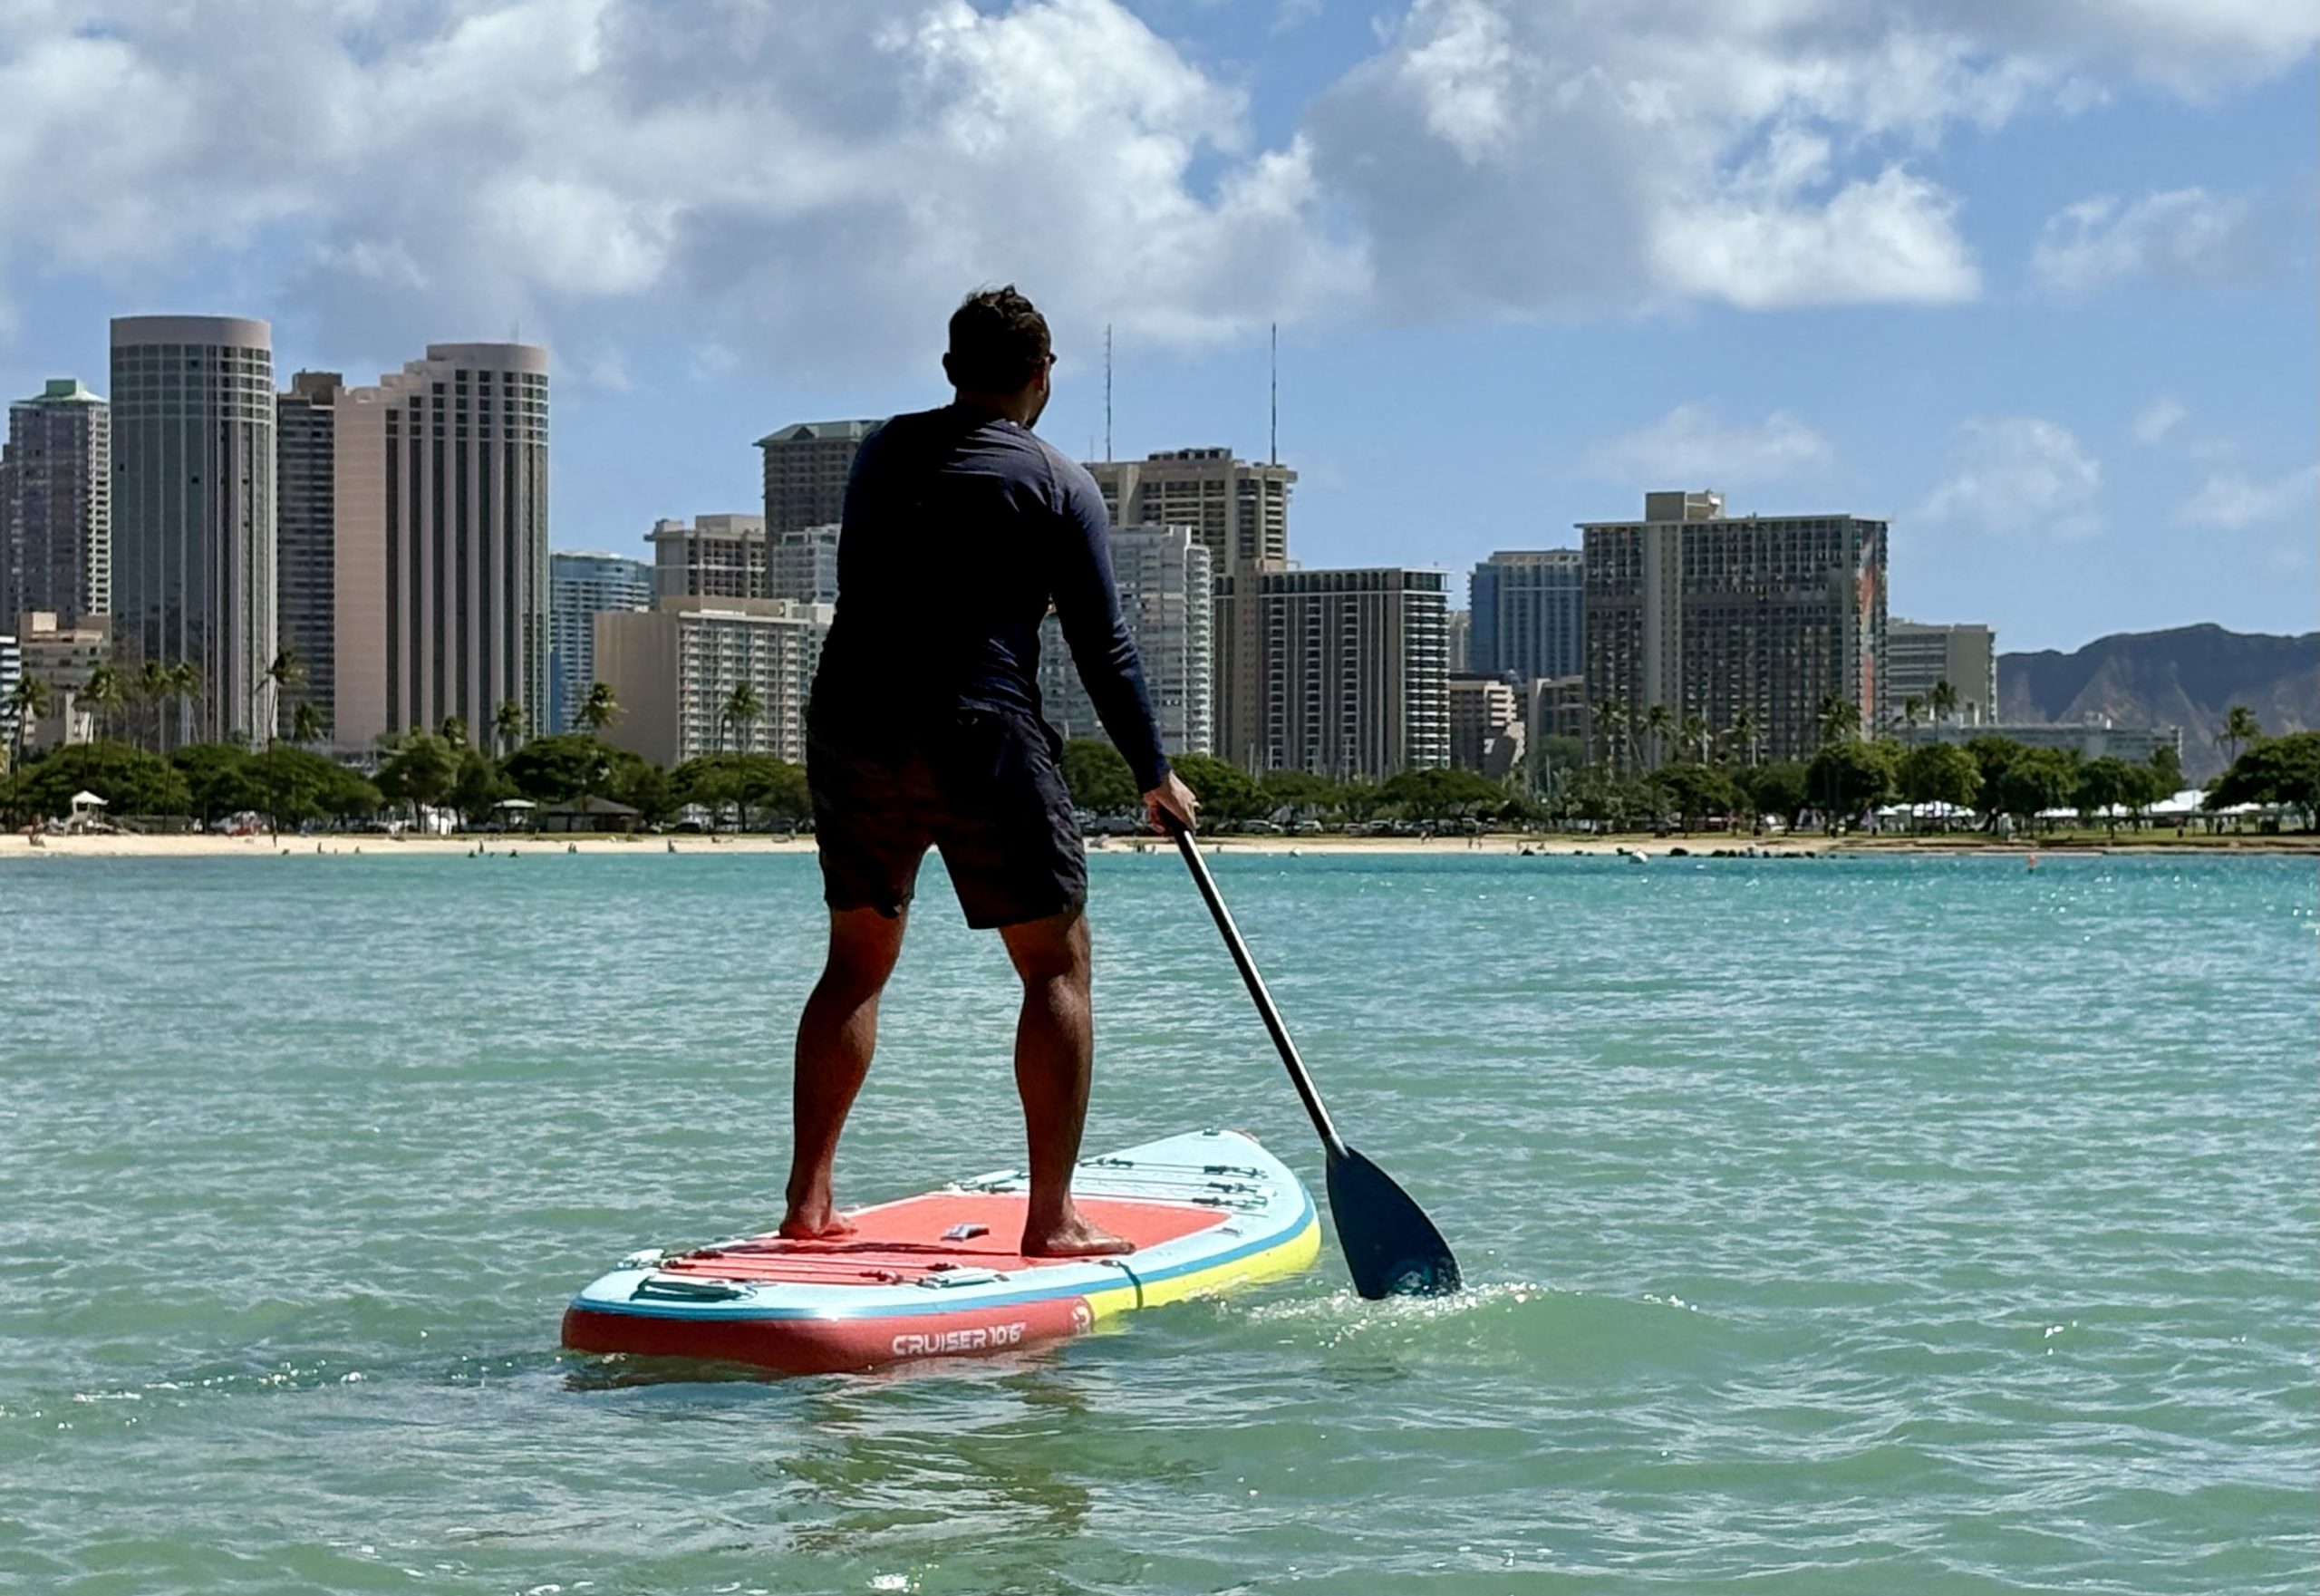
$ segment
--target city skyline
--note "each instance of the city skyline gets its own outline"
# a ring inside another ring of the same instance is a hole
[[[625,548],[658,516],[758,505],[763,465],[750,440],[802,418],[878,416],[939,401],[941,319],[975,282],[1016,280],[1050,312],[1061,362],[1045,435],[1076,458],[1211,447],[1271,455],[1267,327],[1280,324],[1280,456],[1299,469],[1300,559],[1310,565],[1469,567],[1494,549],[1549,547],[1653,487],[1718,487],[1738,508],[1886,519],[1901,613],[1986,621],[2023,649],[2209,619],[2241,631],[2304,633],[2319,622],[2309,528],[2319,493],[2311,187],[2315,18],[2298,7],[2079,7],[2064,23],[1940,0],[1889,7],[1580,8],[1438,0],[1373,9],[1077,0],[937,8],[928,0],[865,0],[801,31],[735,12],[685,28],[637,0],[452,0],[366,18],[321,6],[271,21],[269,52],[237,51],[193,9],[134,11],[90,29],[47,7],[0,22],[0,61],[20,63],[31,156],[0,178],[0,215],[72,220],[7,229],[0,254],[0,375],[14,398],[68,373],[97,385],[111,314],[200,308],[270,319],[283,369],[389,370],[430,339],[515,337],[553,347],[559,382],[555,547]],[[156,109],[133,121],[75,113],[127,75]],[[1038,79],[1110,82],[1117,92],[1062,104],[1004,90]],[[314,136],[252,149],[227,133],[253,115]],[[374,98],[460,113],[345,121]],[[468,107],[458,83],[518,82],[521,91]],[[1011,195],[1045,197],[1027,228]]]

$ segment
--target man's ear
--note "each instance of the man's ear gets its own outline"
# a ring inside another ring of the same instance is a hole
[[[953,356],[947,350],[942,357],[942,363],[945,377],[954,388],[958,385],[953,368]]]

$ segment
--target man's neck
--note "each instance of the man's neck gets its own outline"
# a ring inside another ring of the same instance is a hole
[[[1030,391],[1010,394],[994,394],[985,391],[955,390],[954,404],[957,408],[1010,421],[1028,429],[1037,411],[1037,395]]]

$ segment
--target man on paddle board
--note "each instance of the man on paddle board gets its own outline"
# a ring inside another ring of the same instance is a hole
[[[1030,430],[1049,399],[1053,356],[1044,317],[1011,286],[972,294],[951,318],[944,369],[957,393],[949,406],[892,418],[861,445],[846,493],[839,552],[839,599],[809,702],[807,772],[830,920],[828,960],[800,1018],[795,1057],[794,1145],[783,1235],[814,1237],[846,1233],[833,1196],[833,1162],[843,1126],[873,1059],[878,999],[899,955],[917,871],[928,846],[939,847],[971,927],[998,929],[1024,988],[1014,1059],[1030,1146],[1025,1256],[1083,1256],[1130,1250],[1079,1214],[1068,1193],[1083,1130],[1091,1071],[1092,1022],[1084,847],[1059,766],[1060,740],[1039,716],[1039,625],[1052,603],[1090,701],[1134,773],[1154,825],[1167,813],[1190,827],[1196,801],[1166,761],[1135,648],[1119,610],[1110,564],[1107,510],[1091,476]]]

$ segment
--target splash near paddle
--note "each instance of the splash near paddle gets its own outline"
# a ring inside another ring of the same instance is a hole
[[[1089,1221],[1136,1243],[1132,1254],[1096,1259],[1033,1259],[1018,1254],[1029,1183],[1020,1172],[996,1173],[933,1193],[850,1212],[853,1233],[807,1242],[763,1233],[683,1252],[635,1253],[575,1296],[563,1319],[563,1346],[578,1351],[722,1359],[800,1374],[859,1370],[901,1362],[992,1355],[1080,1333],[1116,1313],[1229,1291],[1299,1272],[1317,1257],[1320,1230],[1314,1202],[1294,1175],[1252,1139],[1234,1132],[1186,1133],[1081,1162],[1073,1182],[1074,1201]]]

